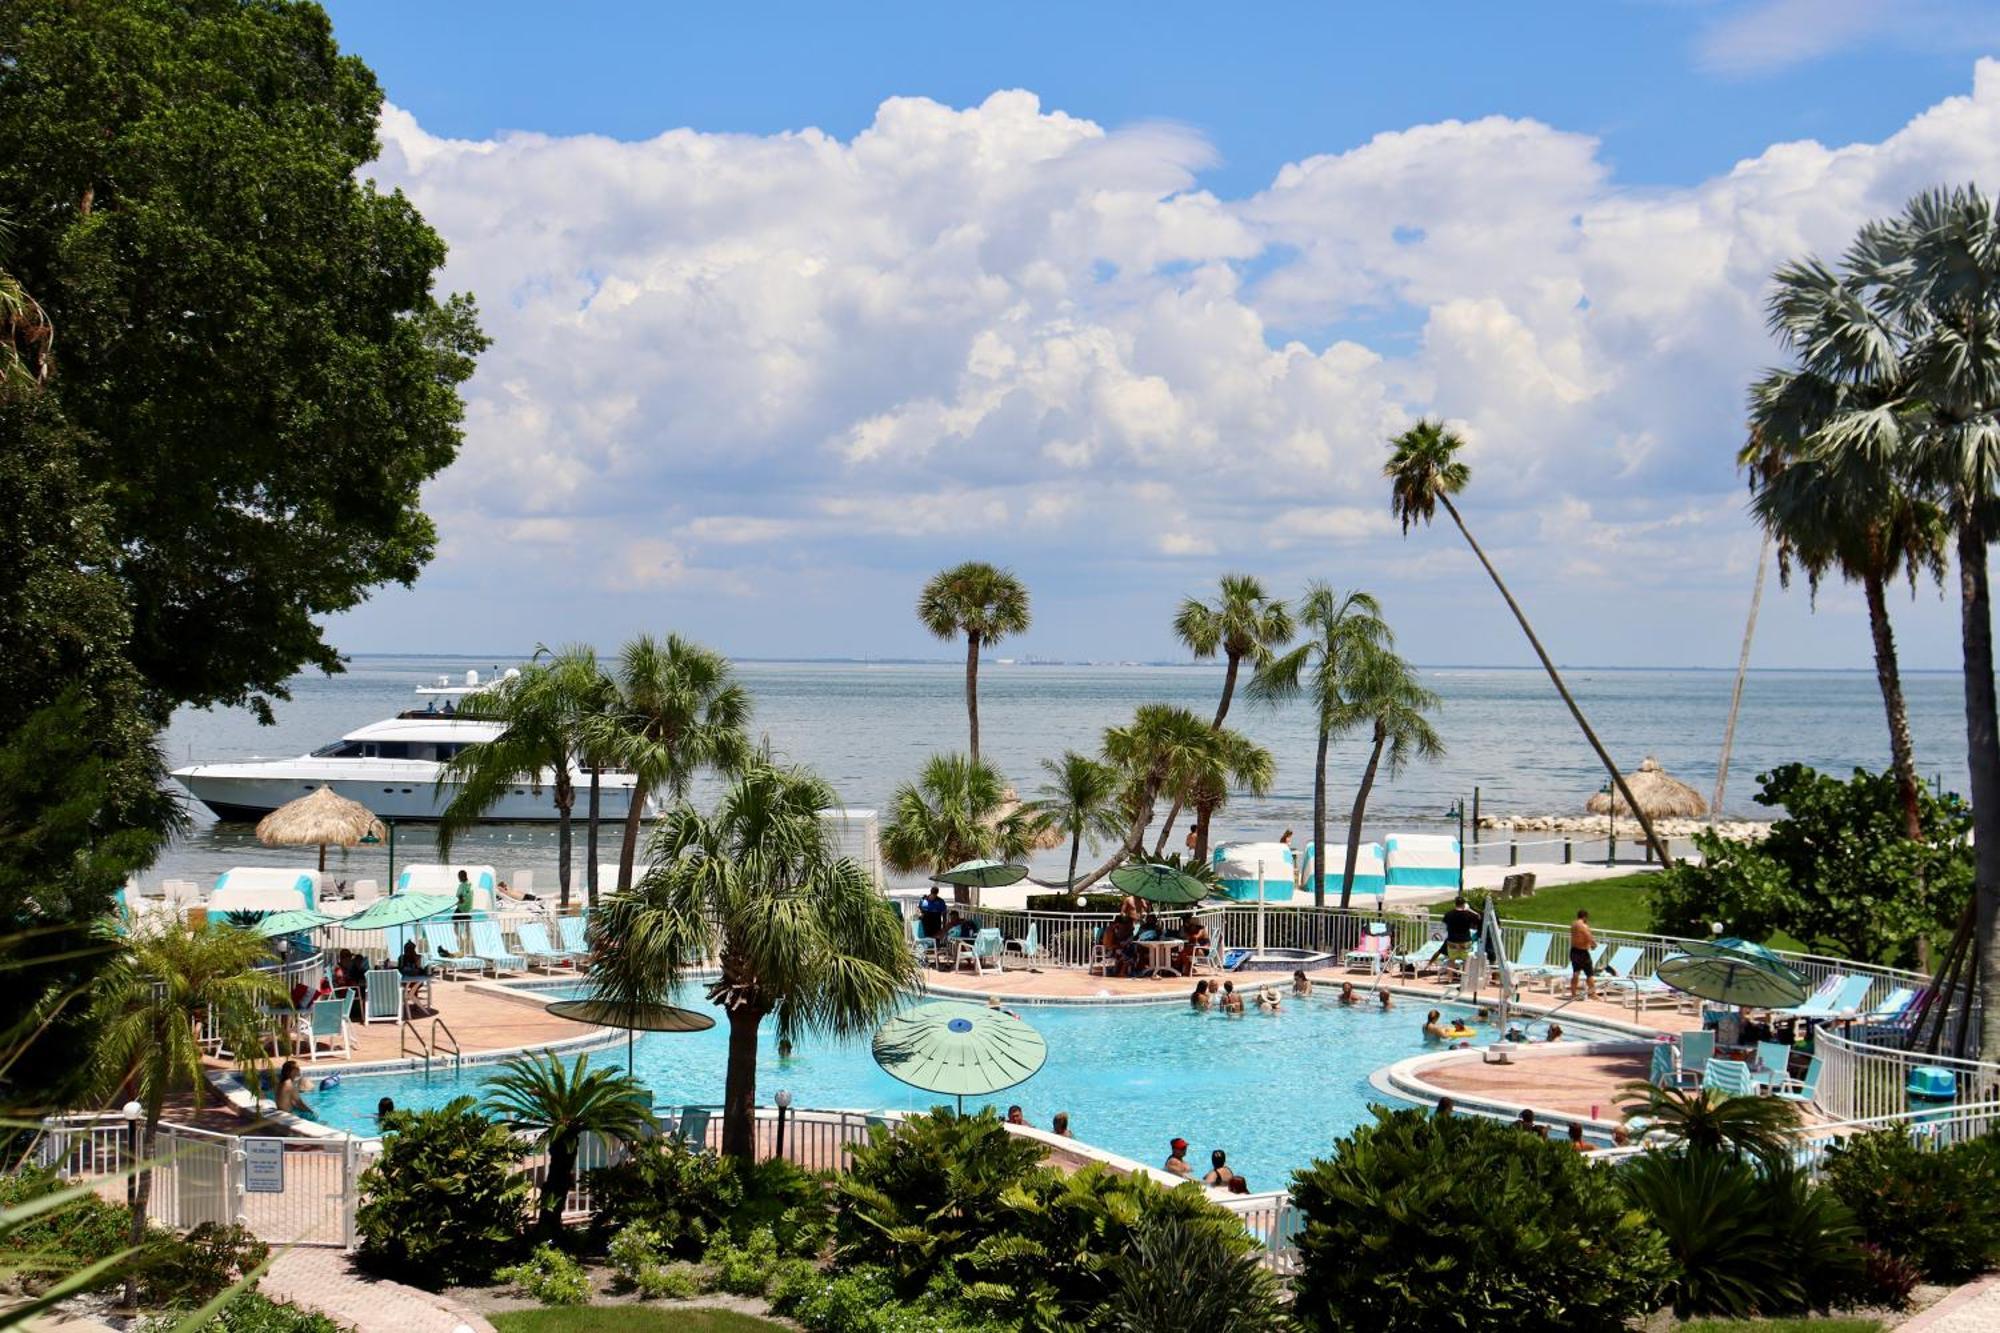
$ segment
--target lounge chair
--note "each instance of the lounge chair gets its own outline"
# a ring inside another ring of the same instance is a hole
[[[976,974],[982,975],[989,965],[998,970],[1005,939],[998,929],[989,927],[978,930],[970,941],[962,938],[955,942],[952,968],[954,972],[961,966],[969,962]]]
[[[907,940],[912,953],[919,963],[934,964],[937,957],[937,941],[924,934],[921,916],[913,915],[906,919],[906,928]]]
[[[1654,976],[1638,976],[1637,971],[1645,959],[1642,946],[1628,945],[1616,948],[1602,970],[1611,975],[1601,975],[1595,979],[1599,995],[1609,992],[1622,992],[1635,1007],[1661,1000],[1678,1003],[1682,995]]]
[[[1871,1008],[1863,1017],[1871,1024],[1893,1025],[1901,1021],[1915,1000],[1918,992],[1914,988],[1897,987],[1887,996]]]
[[[504,942],[497,921],[490,919],[471,922],[471,930],[474,952],[491,966],[495,972],[503,970],[520,972],[528,970],[526,959],[508,949]]]
[[[1787,1013],[1790,1018],[1808,1020],[1849,1018],[1858,1013],[1875,979],[1867,975],[1851,976],[1836,974],[1837,984],[1830,986],[1825,985],[1805,1002]]]
[[[1407,969],[1414,975],[1422,975],[1428,968],[1441,965],[1445,956],[1445,940],[1442,930],[1435,930],[1425,942],[1414,949],[1393,957],[1394,970],[1399,973]]]
[[[1784,1100],[1801,1103],[1809,1103],[1815,1100],[1822,1069],[1822,1057],[1815,1055],[1810,1059],[1802,1077],[1796,1080],[1788,1079],[1773,1089],[1773,1095]]]
[[[388,1022],[401,1022],[405,1016],[405,978],[401,972],[392,968],[376,968],[366,973],[366,989],[363,1023]]]
[[[525,920],[517,927],[517,939],[530,967],[538,964],[551,973],[559,966],[575,966],[579,960],[577,955],[554,944],[550,939],[547,924],[537,920]]]
[[[1747,1065],[1736,1059],[1713,1059],[1707,1063],[1703,1078],[1703,1087],[1721,1092],[1726,1096],[1752,1096],[1757,1094],[1757,1086]]]
[[[583,915],[558,917],[557,924],[560,941],[566,950],[587,960],[591,954],[587,936],[587,917]]]
[[[320,1042],[338,1043],[344,1058],[352,1059],[351,1033],[348,1024],[348,1015],[353,999],[352,991],[345,988],[331,992],[329,998],[315,1000],[300,1018],[299,1035],[312,1063],[317,1061]]]
[[[681,1115],[671,1131],[671,1137],[678,1139],[686,1148],[697,1152],[705,1150],[711,1113],[707,1108],[695,1106],[684,1106]]]
[[[1570,972],[1567,961],[1558,964],[1549,960],[1554,938],[1549,933],[1536,931],[1525,935],[1518,957],[1508,960],[1507,968],[1517,990],[1534,980],[1566,976]]]
[[[455,923],[432,921],[423,923],[424,934],[433,958],[433,966],[453,978],[467,971],[483,973],[489,969],[485,959],[465,951],[458,937]]]
[[[1675,1048],[1669,1043],[1662,1042],[1654,1045],[1651,1054],[1648,1081],[1660,1088],[1672,1088],[1680,1085],[1680,1077],[1675,1056]]]
[[[1356,948],[1346,951],[1345,958],[1348,971],[1367,971],[1373,976],[1378,976],[1393,952],[1393,937],[1387,922],[1367,922]]]
[[[379,882],[372,879],[357,879],[350,887],[350,900],[357,909],[363,906],[376,902],[380,896]]]

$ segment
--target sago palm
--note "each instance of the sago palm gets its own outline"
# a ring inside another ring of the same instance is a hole
[[[1311,881],[1315,906],[1324,907],[1327,800],[1326,771],[1331,741],[1360,725],[1365,717],[1352,707],[1348,682],[1358,654],[1370,646],[1385,645],[1393,640],[1376,599],[1362,591],[1339,592],[1323,581],[1313,581],[1299,604],[1297,619],[1305,641],[1287,653],[1274,657],[1257,670],[1246,692],[1254,700],[1275,705],[1305,697],[1314,709],[1317,741],[1314,774]]]
[[[1765,1162],[1784,1162],[1796,1145],[1795,1132],[1802,1121],[1796,1104],[1778,1097],[1733,1096],[1717,1089],[1664,1087],[1641,1081],[1627,1084],[1623,1090],[1628,1100],[1620,1106],[1626,1116],[1643,1116],[1649,1133],[1657,1132],[1691,1151],[1743,1155]]]
[[[192,928],[177,918],[144,921],[116,943],[113,959],[95,982],[88,1029],[96,1035],[89,1055],[98,1104],[112,1104],[128,1096],[143,1108],[143,1126],[136,1154],[142,1166],[133,1191],[131,1242],[136,1246],[144,1240],[153,1179],[157,1132],[167,1098],[175,1092],[190,1091],[199,1107],[208,1091],[200,1031],[244,1060],[253,1080],[263,1067],[264,1010],[290,1001],[275,973],[255,970],[274,961],[268,942],[249,931],[226,925]],[[127,1281],[126,1304],[136,1300],[136,1277]]]
[[[1079,857],[1084,844],[1119,836],[1124,828],[1119,798],[1121,785],[1118,772],[1110,766],[1075,751],[1066,751],[1060,760],[1042,760],[1042,766],[1049,779],[1038,787],[1039,797],[1023,808],[1032,817],[1035,833],[1053,833],[1065,837],[1071,845],[1065,886],[1075,882]]]
[[[592,712],[601,707],[605,681],[589,647],[570,647],[542,662],[546,649],[538,649],[536,659],[516,674],[466,698],[458,716],[500,722],[504,728],[491,740],[467,745],[442,765],[437,789],[456,784],[457,791],[439,819],[436,837],[439,855],[448,860],[453,841],[501,801],[514,785],[525,782],[538,794],[546,781],[557,813],[559,903],[568,906],[572,877],[572,815],[576,799],[575,772],[585,753],[586,727]]]
[[[1392,453],[1382,472],[1391,484],[1391,512],[1400,519],[1405,536],[1414,524],[1429,525],[1441,503],[1511,610],[1550,679],[1626,805],[1639,822],[1649,844],[1663,865],[1672,865],[1669,850],[1654,831],[1649,814],[1635,801],[1626,780],[1597,736],[1518,603],[1481,546],[1473,537],[1451,497],[1462,491],[1470,479],[1470,467],[1457,457],[1465,442],[1437,420],[1425,419],[1390,442]]]
[[[781,1040],[809,1033],[852,1039],[870,1031],[895,1008],[916,981],[917,971],[899,922],[865,870],[838,854],[819,812],[839,804],[828,784],[803,769],[781,767],[760,755],[745,765],[708,816],[682,804],[662,818],[649,847],[650,870],[639,883],[609,899],[591,918],[592,996],[619,1003],[662,1003],[707,956],[719,959],[719,972],[705,984],[709,999],[724,1011],[728,1034],[722,1151],[747,1161],[753,1149],[758,1033],[765,1018],[775,1018]]]
[[[1343,910],[1350,906],[1366,805],[1385,758],[1390,778],[1398,777],[1413,758],[1433,762],[1444,754],[1444,744],[1428,716],[1441,706],[1441,698],[1421,684],[1412,665],[1385,645],[1367,645],[1354,656],[1346,692],[1346,704],[1356,718],[1370,730],[1369,756],[1356,789],[1347,837],[1340,904]]]
[[[0,267],[0,402],[23,397],[40,390],[47,382],[53,366],[54,329],[46,312],[13,274]],[[13,233],[11,221],[0,213],[0,264],[4,264]]]
[[[1984,1052],[2000,1051],[2000,721],[1997,712],[1987,551],[2000,484],[2000,219],[1991,200],[1975,186],[1930,190],[1913,198],[1898,216],[1864,225],[1836,271],[1810,257],[1780,269],[1771,325],[1806,376],[1844,387],[1844,395],[1818,412],[1807,446],[1816,457],[1857,459],[1887,469],[1943,507],[1954,533],[1959,571],[1968,765],[1974,819],[1976,954],[1983,1008],[1979,1037]]]
[[[879,835],[883,861],[899,873],[935,872],[972,858],[1012,860],[1025,854],[1034,843],[1033,819],[1025,810],[1008,808],[1008,790],[1004,779],[992,767],[960,754],[939,754],[927,761],[916,782],[899,786],[889,802],[889,817]]]
[[[671,633],[663,642],[643,633],[622,647],[616,674],[618,699],[597,731],[598,749],[634,775],[620,849],[618,891],[625,892],[632,884],[640,830],[650,796],[656,793],[675,802],[684,798],[695,775],[708,768],[732,773],[749,759],[751,747],[745,731],[751,710],[750,696],[736,681],[725,657]]]
[[[979,761],[980,747],[977,684],[980,650],[1008,636],[1024,633],[1032,621],[1027,588],[1011,572],[984,562],[970,561],[937,573],[926,583],[918,599],[917,614],[924,627],[939,639],[950,640],[963,633],[966,640],[965,693],[969,730],[969,755],[974,762]]]
[[[585,1135],[594,1134],[617,1143],[632,1143],[650,1131],[654,1124],[644,1087],[629,1075],[611,1067],[592,1069],[586,1054],[567,1064],[553,1055],[524,1055],[508,1060],[486,1085],[485,1109],[515,1129],[534,1134],[534,1146],[548,1158],[539,1196],[538,1227],[547,1236],[560,1232],[565,1202],[575,1183],[578,1151]]]

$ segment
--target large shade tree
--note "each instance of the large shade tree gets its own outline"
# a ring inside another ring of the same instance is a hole
[[[440,817],[435,836],[440,857],[448,860],[453,841],[522,782],[538,794],[546,781],[557,813],[559,904],[568,907],[572,880],[572,815],[577,796],[575,779],[579,764],[588,756],[589,726],[602,710],[608,684],[590,647],[573,646],[551,655],[543,648],[523,670],[465,698],[457,716],[500,722],[504,729],[491,740],[467,745],[443,764],[438,786],[454,785],[456,792]]]
[[[81,433],[80,466],[99,494],[132,624],[129,650],[159,721],[177,704],[266,703],[300,667],[340,669],[322,626],[385,582],[411,582],[435,549],[435,529],[419,508],[421,485],[452,462],[461,443],[461,386],[483,344],[470,300],[433,292],[446,246],[402,193],[378,191],[365,170],[378,156],[382,90],[363,61],[340,52],[321,6],[289,0],[134,0],[120,4],[16,0],[0,9],[0,203],[16,225],[8,269],[61,332],[61,367],[46,389],[64,425]]]
[[[1437,760],[1444,752],[1443,742],[1428,717],[1441,705],[1440,697],[1420,684],[1415,668],[1385,643],[1370,643],[1354,654],[1343,689],[1345,710],[1368,727],[1370,738],[1368,758],[1357,784],[1347,837],[1340,903],[1342,910],[1350,905],[1367,802],[1385,759],[1390,777],[1399,775],[1412,759]]]
[[[1925,191],[1911,200],[1900,214],[1863,226],[1836,270],[1811,257],[1781,268],[1773,323],[1803,372],[1849,388],[1847,400],[1828,407],[1807,444],[1813,456],[1887,467],[1943,508],[1954,537],[1959,577],[1967,754],[1975,837],[1975,957],[1983,1003],[1979,1037],[1982,1054],[2000,1051],[2000,733],[1997,729],[1988,552],[2000,482],[2000,223],[1992,199],[1973,186]]]
[[[805,770],[778,766],[762,755],[746,765],[708,815],[680,804],[665,816],[650,843],[650,869],[638,884],[609,898],[591,920],[594,960],[590,984],[594,997],[622,1004],[666,1002],[706,958],[717,958],[719,971],[701,984],[728,1024],[722,1151],[743,1160],[753,1156],[758,1034],[766,1018],[775,1020],[781,1040],[812,1033],[838,1038],[861,1037],[885,1019],[916,982],[916,964],[897,918],[865,870],[838,854],[819,812],[839,804],[830,786]]]
[[[634,777],[620,848],[617,890],[622,893],[632,885],[641,825],[651,796],[683,800],[696,774],[708,769],[732,772],[748,760],[752,749],[745,730],[751,711],[751,699],[721,655],[671,633],[662,641],[644,633],[623,646],[616,671],[617,699],[593,729],[593,754],[612,757]]]
[[[1026,632],[1031,622],[1029,595],[1024,585],[1009,571],[984,562],[972,561],[939,572],[924,585],[917,603],[917,617],[932,635],[947,641],[962,634],[966,641],[965,694],[969,731],[969,757],[976,763],[981,755],[977,681],[980,651],[1005,637]]]
[[[1315,906],[1324,906],[1327,799],[1326,773],[1331,741],[1361,725],[1367,714],[1357,707],[1349,684],[1359,656],[1371,647],[1393,639],[1374,597],[1362,591],[1339,592],[1324,581],[1313,581],[1299,603],[1297,617],[1305,642],[1283,654],[1272,658],[1255,672],[1247,692],[1254,699],[1275,705],[1305,697],[1314,711],[1316,740],[1313,794],[1311,880]]]
[[[1429,525],[1439,505],[1443,506],[1513,614],[1550,679],[1628,809],[1635,815],[1653,852],[1665,864],[1672,864],[1668,848],[1656,833],[1646,810],[1634,799],[1626,780],[1591,726],[1513,594],[1482,547],[1472,535],[1453,499],[1470,481],[1470,468],[1458,455],[1465,442],[1440,421],[1427,418],[1390,441],[1391,455],[1382,472],[1390,483],[1392,513],[1400,519],[1405,536],[1413,524]]]
[[[931,756],[915,782],[901,784],[892,796],[879,840],[884,863],[899,873],[934,873],[967,860],[985,858],[1012,860],[1025,854],[1034,844],[1033,816],[1013,804],[1004,779],[991,766],[956,753]]]

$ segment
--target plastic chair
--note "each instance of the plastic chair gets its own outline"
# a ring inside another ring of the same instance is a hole
[[[1707,1063],[1703,1077],[1703,1086],[1721,1093],[1729,1097],[1756,1095],[1757,1089],[1747,1065],[1736,1059],[1713,1059]]]
[[[1681,1032],[1678,1038],[1680,1059],[1679,1064],[1681,1075],[1684,1081],[1692,1077],[1695,1082],[1705,1081],[1707,1070],[1715,1051],[1716,1039],[1714,1032],[1704,1031]]]
[[[1815,1099],[1822,1069],[1822,1057],[1813,1055],[1802,1077],[1796,1080],[1787,1079],[1785,1083],[1774,1089],[1773,1095],[1784,1100],[1800,1103],[1809,1103]]]
[[[350,899],[357,908],[378,901],[380,897],[379,883],[372,879],[361,879],[353,882],[350,887]]]
[[[552,972],[559,966],[576,966],[578,956],[553,944],[549,936],[547,924],[537,920],[526,920],[519,925],[516,933],[521,948],[531,968],[539,961],[544,970]]]
[[[562,944],[567,951],[586,959],[591,955],[587,937],[587,917],[580,914],[575,916],[566,916],[557,918],[557,927]]]
[[[489,969],[486,960],[463,949],[454,924],[447,922],[432,921],[423,923],[424,935],[434,959],[434,966],[453,978],[467,971],[483,973]]]
[[[1789,1081],[1789,1064],[1792,1047],[1782,1042],[1763,1041],[1756,1044],[1756,1080],[1767,1092],[1776,1086]]]
[[[937,941],[924,933],[921,916],[912,916],[906,919],[906,934],[909,947],[917,960],[928,965],[934,965],[937,957]]]
[[[1675,1048],[1669,1043],[1661,1042],[1653,1046],[1648,1079],[1655,1086],[1662,1088],[1673,1088],[1680,1085],[1680,1077],[1675,1056]]]
[[[1368,922],[1364,927],[1362,937],[1355,948],[1346,952],[1345,959],[1348,971],[1360,971],[1365,968],[1373,976],[1379,976],[1393,949],[1393,938],[1386,922]]]
[[[706,1108],[694,1106],[684,1106],[671,1135],[692,1151],[700,1152],[706,1149],[707,1132],[711,1118],[711,1112]]]
[[[489,964],[494,971],[527,971],[526,960],[513,952],[504,944],[497,921],[490,919],[472,921],[471,930],[474,953]]]
[[[363,1023],[388,1022],[401,1022],[405,1015],[404,975],[395,969],[371,969],[366,975],[366,990]]]
[[[957,941],[952,970],[956,971],[960,966],[969,961],[976,975],[982,975],[990,963],[997,971],[1004,944],[1004,938],[1000,930],[991,927],[980,929],[970,941],[962,939]]]
[[[302,1018],[300,1035],[307,1048],[309,1060],[316,1063],[321,1041],[338,1042],[344,1058],[353,1059],[348,1016],[353,997],[349,989],[332,991],[328,998],[315,1000]]]
[[[1042,960],[1043,954],[1039,943],[1037,925],[1031,920],[1025,938],[1017,940],[1006,940],[1003,949],[1003,963],[1007,954],[1017,957],[1025,964],[1031,964]]]

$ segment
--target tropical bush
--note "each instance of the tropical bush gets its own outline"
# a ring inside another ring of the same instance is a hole
[[[544,1305],[556,1306],[588,1304],[592,1294],[588,1275],[578,1262],[552,1245],[544,1244],[537,1246],[528,1259],[518,1264],[499,1269],[494,1273],[495,1280],[509,1285]]]
[[[727,1233],[730,1218],[745,1204],[743,1177],[734,1160],[687,1147],[679,1139],[657,1138],[635,1144],[624,1161],[585,1173],[595,1210],[593,1226],[601,1237],[637,1224],[655,1232],[666,1253],[685,1259],[699,1258],[715,1237]]]
[[[1643,1117],[1649,1131],[1692,1150],[1747,1155],[1772,1164],[1788,1161],[1795,1145],[1793,1134],[1801,1120],[1796,1104],[1779,1098],[1733,1096],[1712,1088],[1665,1088],[1644,1082],[1626,1083],[1621,1110],[1629,1117]]]
[[[1110,1259],[1110,1318],[1103,1323],[1124,1333],[1177,1333],[1191,1328],[1220,1333],[1260,1333],[1285,1327],[1276,1278],[1259,1264],[1254,1244],[1234,1218],[1225,1225],[1158,1210],[1139,1220],[1125,1250]]]
[[[1849,1213],[1829,1191],[1812,1187],[1802,1173],[1787,1165],[1761,1170],[1752,1160],[1726,1153],[1696,1149],[1647,1153],[1623,1165],[1614,1173],[1636,1207],[1643,1209],[1665,1238],[1677,1270],[1667,1293],[1677,1314],[1773,1315],[1828,1308],[1856,1290],[1862,1257],[1854,1247],[1858,1232]]]
[[[776,1239],[768,1228],[759,1228],[750,1232],[740,1246],[726,1239],[717,1242],[704,1257],[703,1263],[710,1270],[713,1288],[735,1295],[764,1296],[779,1256]]]
[[[130,1244],[130,1210],[87,1193],[9,1229],[0,1238],[0,1251],[8,1271],[19,1274],[32,1285],[40,1278],[75,1270],[119,1254]],[[0,1174],[0,1209],[12,1210],[35,1203],[70,1186],[51,1169],[27,1168],[13,1175]]]
[[[1444,1328],[1616,1329],[1655,1306],[1675,1271],[1664,1237],[1626,1198],[1612,1172],[1593,1168],[1569,1148],[1483,1118],[1376,1109],[1376,1119],[1335,1142],[1333,1155],[1295,1174],[1291,1197],[1307,1218],[1298,1242],[1303,1269],[1295,1284],[1294,1317],[1303,1327],[1330,1330],[1428,1330]]]
[[[552,1055],[535,1055],[510,1058],[487,1083],[486,1108],[515,1130],[534,1134],[533,1146],[546,1154],[546,1169],[539,1188],[537,1230],[548,1238],[560,1231],[563,1210],[575,1180],[577,1155],[585,1135],[595,1134],[620,1145],[635,1141],[651,1131],[655,1123],[642,1084],[614,1067],[590,1068],[589,1055],[579,1055],[571,1065]]]
[[[242,1226],[205,1222],[183,1235],[165,1231],[153,1233],[140,1255],[140,1296],[149,1305],[170,1308],[199,1308],[265,1262],[270,1248]]]
[[[517,1169],[524,1152],[520,1143],[503,1127],[488,1120],[468,1095],[431,1111],[392,1113],[386,1120],[382,1157],[361,1177],[360,1188],[367,1201],[358,1209],[359,1263],[371,1271],[430,1288],[484,1281],[513,1256],[525,1213],[530,1184]]]
[[[340,1333],[341,1326],[324,1315],[287,1304],[276,1303],[252,1290],[233,1297],[215,1317],[200,1326],[209,1333]],[[147,1320],[139,1326],[143,1333],[177,1333],[183,1327],[183,1318],[177,1314]]]
[[[1782,930],[1816,949],[1894,965],[1915,966],[1919,936],[1949,937],[1972,890],[1972,854],[1963,837],[1970,824],[1970,811],[1956,796],[1919,789],[1920,839],[1907,838],[1901,797],[1893,771],[1874,773],[1857,768],[1846,781],[1791,763],[1761,775],[1757,803],[1784,809],[1762,843],[1748,844],[1697,833],[1698,857],[1683,860],[1656,878],[1651,898],[1654,931],[1683,936],[1705,936],[1712,921],[1725,921],[1731,934],[1760,940]]]
[[[1865,1242],[1912,1264],[1927,1281],[1957,1283],[1993,1267],[2000,1258],[2000,1143],[1991,1138],[1931,1152],[1915,1146],[1904,1132],[1886,1130],[1845,1140],[1831,1151],[1825,1164],[1825,1185],[1851,1210]]]
[[[957,1302],[958,1288],[948,1276],[940,1278],[937,1291],[924,1291],[906,1300],[901,1296],[896,1275],[880,1266],[864,1265],[838,1274],[823,1274],[806,1267],[784,1269],[773,1279],[770,1294],[772,1312],[795,1321],[812,1333],[1018,1333],[1019,1325],[990,1321],[967,1311]]]

